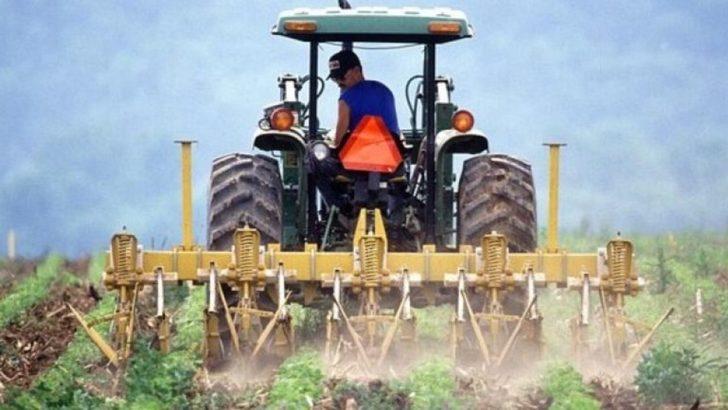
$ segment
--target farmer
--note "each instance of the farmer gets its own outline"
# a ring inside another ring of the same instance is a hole
[[[353,206],[334,190],[332,179],[345,172],[338,157],[338,152],[343,146],[342,142],[349,133],[354,130],[364,116],[368,115],[379,116],[393,135],[399,135],[400,131],[397,120],[394,97],[390,89],[380,82],[365,79],[359,58],[353,51],[344,49],[331,56],[329,60],[329,79],[333,80],[340,88],[341,92],[338,102],[338,115],[333,139],[328,142],[333,151],[331,155],[320,161],[309,156],[310,171],[319,177],[317,181],[317,186],[329,206],[335,205],[342,212],[346,214],[350,213]]]

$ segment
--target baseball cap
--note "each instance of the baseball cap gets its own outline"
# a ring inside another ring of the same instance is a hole
[[[344,76],[349,69],[356,67],[361,67],[360,61],[357,55],[351,50],[341,50],[330,57],[329,62],[329,68],[330,72],[328,78],[339,79],[344,77]]]

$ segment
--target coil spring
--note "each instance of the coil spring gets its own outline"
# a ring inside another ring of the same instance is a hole
[[[134,272],[135,268],[135,254],[134,249],[136,246],[134,238],[129,235],[120,235],[115,238],[115,253],[115,272],[118,280],[129,280]]]
[[[236,236],[236,244],[237,271],[243,276],[251,275],[255,272],[257,265],[257,259],[254,252],[255,250],[255,244],[254,235],[251,233],[245,232]]]
[[[381,245],[376,237],[366,237],[362,239],[362,277],[365,285],[373,286],[378,282],[380,266],[379,265],[379,249]]]
[[[625,292],[626,290],[629,266],[628,265],[629,249],[625,242],[617,241],[610,244],[611,246],[611,251],[609,261],[611,285],[615,292]]]
[[[505,259],[504,248],[498,239],[491,239],[487,241],[486,260],[486,278],[491,287],[500,287],[502,284],[502,276],[505,269],[504,263]]]

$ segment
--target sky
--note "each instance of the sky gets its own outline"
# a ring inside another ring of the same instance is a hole
[[[62,1],[0,1],[0,245],[0,255],[5,253],[7,230],[15,230],[20,255],[33,256],[51,250],[75,256],[105,248],[112,234],[127,226],[149,248],[180,243],[180,180],[178,139],[194,139],[194,225],[197,242],[205,243],[207,179],[212,158],[234,151],[251,152],[252,136],[264,106],[278,99],[277,77],[284,73],[306,75],[308,51],[306,44],[269,34],[279,12],[289,8],[336,6],[336,1]],[[613,1],[609,2],[535,1],[350,1],[355,6],[447,6],[465,11],[475,31],[475,37],[438,48],[437,73],[454,78],[454,102],[474,113],[477,127],[488,135],[492,152],[507,153],[528,160],[534,167],[540,225],[546,224],[548,152],[541,144],[548,141],[566,142],[561,156],[560,227],[629,234],[728,229],[728,1]],[[421,47],[396,50],[359,50],[366,77],[386,83],[396,94],[400,124],[409,123],[403,89],[408,78],[421,71]],[[322,125],[333,126],[337,90],[329,84],[319,105]],[[321,50],[321,66],[337,47],[325,44]]]

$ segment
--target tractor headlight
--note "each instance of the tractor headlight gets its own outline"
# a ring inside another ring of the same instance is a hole
[[[317,161],[322,161],[330,155],[330,150],[328,146],[323,142],[319,141],[314,143],[311,147],[312,152]]]

